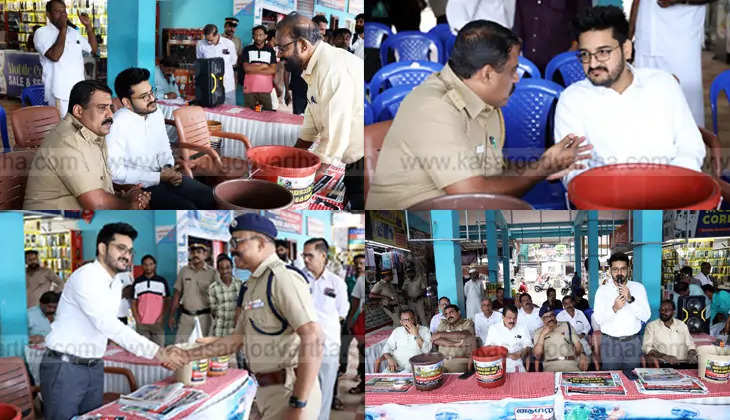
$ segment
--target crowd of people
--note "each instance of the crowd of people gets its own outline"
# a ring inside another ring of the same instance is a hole
[[[364,340],[352,334],[356,324],[363,321],[365,269],[364,254],[355,255],[348,268],[332,262],[329,243],[323,237],[306,240],[300,259],[290,258],[287,242],[277,239],[278,232],[271,221],[261,215],[248,213],[237,217],[231,225],[230,255],[224,253],[217,256],[215,266],[209,265],[211,250],[205,243],[194,242],[188,247],[189,263],[180,269],[172,289],[166,279],[157,274],[157,260],[151,254],[141,257],[142,274],[127,284],[121,278],[128,277],[134,257],[134,242],[138,232],[128,223],[105,224],[97,236],[97,258],[76,269],[65,284],[50,270],[39,265],[37,251],[26,250],[26,278],[28,305],[28,325],[31,344],[44,344],[47,350],[40,368],[40,385],[47,419],[65,419],[100,407],[103,385],[102,358],[109,339],[137,356],[157,360],[172,370],[199,358],[234,355],[239,367],[254,373],[258,381],[257,408],[265,419],[281,418],[290,409],[306,418],[328,419],[331,411],[345,408],[337,395],[339,378],[346,373],[350,345],[356,337],[360,356],[358,366],[359,384],[347,392],[354,394],[364,393]],[[197,333],[201,336],[197,350],[185,351],[171,344],[188,343]],[[234,268],[249,270],[252,274],[247,280],[234,276]],[[166,326],[177,335],[166,340]],[[79,376],[91,378],[82,384],[76,382]],[[58,374],[59,366],[64,366],[62,375]]]

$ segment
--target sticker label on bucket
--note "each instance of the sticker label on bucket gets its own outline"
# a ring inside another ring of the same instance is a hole
[[[294,205],[306,202],[312,197],[315,174],[304,177],[291,177],[277,176],[277,182],[278,184],[288,189],[292,194],[294,198]]]
[[[730,375],[730,361],[725,361],[713,360],[709,359],[706,361],[705,374],[706,379],[718,382],[727,382]]]
[[[199,360],[191,362],[192,364],[191,383],[197,383],[203,382],[205,381],[208,368],[208,360]]]
[[[227,371],[230,358],[229,356],[222,356],[216,357],[210,359],[209,373],[208,371],[209,376],[215,376],[215,374],[221,374]]]
[[[417,365],[413,367],[413,372],[416,384],[420,386],[431,387],[441,382],[443,375],[443,360],[437,363],[429,365]]]
[[[503,364],[502,359],[499,359],[491,361],[479,361],[475,359],[474,362],[476,373],[476,378],[478,382],[487,383],[492,383],[501,380],[504,376]]]

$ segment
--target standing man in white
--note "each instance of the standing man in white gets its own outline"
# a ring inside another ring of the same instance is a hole
[[[36,31],[33,40],[35,48],[40,54],[40,61],[43,71],[42,79],[45,87],[45,99],[48,104],[57,108],[62,120],[68,111],[69,96],[73,85],[85,79],[83,58],[83,52],[96,54],[98,50],[96,38],[90,18],[85,14],[81,14],[79,18],[86,28],[87,38],[83,38],[77,30],[68,26],[68,20],[65,3],[61,0],[51,0],[46,5],[46,15],[49,23]]]
[[[473,319],[475,314],[481,311],[480,307],[481,301],[484,295],[481,279],[479,278],[479,274],[476,268],[469,268],[469,274],[470,280],[467,281],[464,286],[464,294],[466,301],[466,314],[468,319]]]
[[[635,34],[635,47],[636,51],[634,65],[638,68],[655,68],[674,74],[678,79],[695,121],[698,126],[704,127],[704,112],[702,78],[701,53],[704,36],[704,27],[706,12],[706,5],[716,0],[634,0],[632,4],[630,34]]]
[[[216,25],[212,24],[207,24],[203,29],[205,39],[199,40],[196,46],[196,58],[215,58],[219,57],[224,59],[224,64],[225,68],[224,75],[225,104],[236,105],[236,87],[233,67],[239,61],[235,44],[229,39],[221,36]]]

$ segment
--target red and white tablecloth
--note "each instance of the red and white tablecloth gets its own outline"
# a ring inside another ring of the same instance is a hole
[[[393,327],[384,327],[378,330],[365,334],[365,373],[371,373],[375,372],[375,362],[382,353],[388,338],[393,331]]]
[[[245,370],[229,369],[226,375],[217,377],[208,377],[205,383],[194,388],[205,392],[209,397],[199,402],[175,416],[174,419],[198,419],[202,420],[217,419],[239,419],[246,420],[249,415],[257,387],[255,380]],[[115,402],[101,407],[86,415],[125,416],[127,420],[141,420],[146,418],[132,413],[123,411],[120,405]],[[162,385],[167,385],[175,382],[175,378],[171,376],[155,383]]]
[[[695,346],[707,345],[711,345],[715,342],[716,338],[708,334],[702,333],[698,334],[692,334],[692,338],[694,342]]]

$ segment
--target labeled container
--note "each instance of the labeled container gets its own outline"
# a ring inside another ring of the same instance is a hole
[[[228,369],[231,358],[230,354],[229,355],[216,357],[211,358],[207,375],[210,376],[222,376],[226,374]]]
[[[11,404],[4,403],[0,403],[0,420],[20,420],[22,413],[19,407]]]
[[[436,352],[422,354],[412,357],[409,359],[416,389],[422,391],[429,391],[440,387],[443,383],[444,376],[443,373],[443,364],[444,358],[443,354]]]
[[[206,379],[207,374],[209,367],[209,359],[202,359],[200,360],[195,360],[188,363],[184,366],[175,370],[176,381],[181,382],[186,386],[195,386],[204,384]],[[185,350],[193,349],[199,346],[198,344],[182,343],[175,345]]]
[[[698,363],[698,376],[703,379],[716,383],[727,383],[730,376],[730,348],[724,346],[706,345],[697,347]]]
[[[502,346],[484,346],[477,349],[472,352],[472,357],[475,370],[475,377],[479,386],[487,388],[492,388],[502,386],[506,379],[506,357],[508,353],[508,349]]]
[[[251,165],[251,177],[272,182],[282,186],[291,192],[294,198],[294,205],[305,203],[312,197],[316,173],[321,165],[321,159],[316,155],[303,149],[287,146],[260,146],[252,148],[247,151],[247,157]]]

